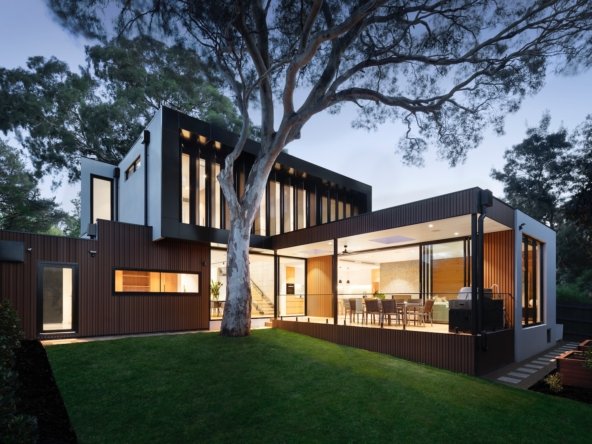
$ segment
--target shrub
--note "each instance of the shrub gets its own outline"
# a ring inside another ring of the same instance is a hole
[[[36,441],[37,426],[35,418],[27,415],[18,414],[16,407],[16,393],[18,382],[18,376],[15,370],[15,352],[20,346],[20,342],[23,337],[16,312],[12,308],[7,300],[0,300],[0,435],[2,443],[31,443]]]
[[[20,345],[20,341],[23,337],[22,332],[19,326],[19,321],[16,313],[12,308],[7,300],[0,300],[0,367],[12,367],[14,359],[14,352]]]
[[[544,379],[544,381],[549,387],[550,391],[554,393],[558,393],[562,391],[563,387],[560,374],[558,373],[554,373],[549,375]]]
[[[563,302],[572,302],[591,303],[592,301],[585,289],[583,289],[576,283],[563,283],[557,285],[557,300]]]

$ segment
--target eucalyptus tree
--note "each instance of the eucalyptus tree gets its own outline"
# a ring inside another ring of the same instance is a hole
[[[240,135],[218,178],[230,211],[231,223],[228,245],[228,296],[222,324],[222,335],[247,335],[250,328],[250,297],[248,256],[250,231],[269,174],[279,153],[292,141],[299,138],[304,124],[325,111],[335,111],[345,104],[354,104],[359,109],[358,126],[372,127],[389,119],[398,119],[406,125],[406,131],[398,144],[407,162],[418,162],[431,142],[441,156],[453,165],[464,159],[468,150],[478,145],[484,126],[491,125],[502,132],[504,115],[517,110],[524,95],[542,88],[547,70],[590,62],[591,3],[586,0],[511,1],[439,0],[402,1],[398,0],[222,0],[218,1],[158,0],[49,0],[55,15],[73,32],[102,37],[113,28],[108,16],[117,8],[116,29],[119,33],[150,34],[159,38],[181,38],[194,47],[196,56],[208,57],[222,74],[243,120]],[[261,126],[261,145],[242,196],[235,194],[233,165],[248,140],[251,111],[257,109]]]

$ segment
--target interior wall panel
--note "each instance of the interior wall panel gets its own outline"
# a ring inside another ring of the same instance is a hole
[[[308,259],[307,274],[307,316],[332,317],[332,256],[325,256]]]

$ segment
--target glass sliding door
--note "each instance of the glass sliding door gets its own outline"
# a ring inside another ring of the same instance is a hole
[[[42,332],[61,331],[70,331],[75,330],[75,314],[77,287],[77,265],[71,264],[41,264],[38,271],[38,312],[40,328]]]

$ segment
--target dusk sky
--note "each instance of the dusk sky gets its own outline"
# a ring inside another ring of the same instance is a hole
[[[491,189],[498,198],[503,196],[502,185],[489,177],[492,168],[502,169],[504,150],[522,141],[527,127],[537,126],[543,113],[548,109],[552,118],[551,131],[563,126],[571,132],[592,110],[592,70],[579,75],[567,77],[549,76],[546,85],[539,94],[526,100],[518,113],[509,116],[506,120],[506,135],[499,137],[490,130],[485,133],[484,141],[479,148],[470,152],[467,161],[462,165],[451,169],[446,162],[436,160],[434,150],[427,153],[424,168],[403,166],[400,155],[395,153],[396,144],[402,133],[401,126],[395,124],[383,125],[376,131],[355,130],[350,126],[355,114],[354,107],[346,107],[337,115],[322,114],[317,116],[304,127],[302,138],[287,147],[291,154],[372,185],[373,189],[373,208],[378,209],[432,196],[477,186]],[[0,17],[0,66],[8,68],[24,66],[28,57],[37,55],[54,56],[69,63],[72,70],[84,63],[84,40],[70,35],[52,20],[43,0],[2,0],[2,13]],[[75,195],[78,184],[56,192],[57,201],[67,204]],[[257,123],[257,116],[253,114],[252,119]]]

